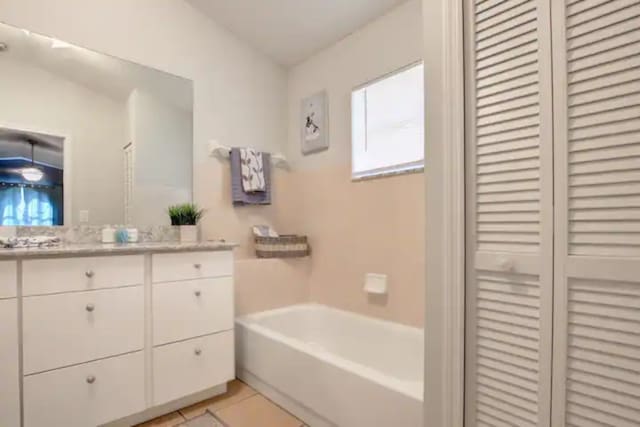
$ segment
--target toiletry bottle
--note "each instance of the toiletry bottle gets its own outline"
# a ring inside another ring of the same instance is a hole
[[[102,230],[102,240],[101,238],[102,243],[114,243],[115,241],[115,234],[116,230],[110,225],[106,225]]]
[[[127,228],[128,238],[128,242],[130,243],[134,243],[138,242],[139,236],[138,229],[136,228]]]
[[[127,243],[128,241],[128,233],[126,228],[121,228],[116,231],[116,239],[117,243]]]

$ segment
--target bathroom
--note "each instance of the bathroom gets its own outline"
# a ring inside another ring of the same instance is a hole
[[[640,3],[636,0],[365,0],[350,1],[196,0],[0,0],[0,244],[0,418],[0,427],[198,427],[639,426],[640,414],[639,159]],[[242,161],[256,154],[261,164],[256,192],[243,190]]]

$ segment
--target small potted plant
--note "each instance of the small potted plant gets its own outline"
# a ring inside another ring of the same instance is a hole
[[[190,203],[186,203],[184,204],[169,206],[168,211],[171,221],[171,225],[180,227],[180,242],[198,242],[198,230],[197,225],[204,213],[204,210],[199,209],[197,205]]]

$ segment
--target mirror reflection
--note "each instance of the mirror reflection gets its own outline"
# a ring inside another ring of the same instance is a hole
[[[168,224],[167,205],[192,201],[192,126],[193,84],[189,80],[13,27],[0,24],[0,142],[0,225],[79,225],[130,224],[141,226]]]

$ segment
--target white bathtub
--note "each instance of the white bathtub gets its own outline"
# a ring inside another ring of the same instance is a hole
[[[423,330],[379,320],[319,305],[312,304],[292,306],[246,316],[236,319],[237,360],[239,377],[313,427],[339,426],[344,427],[422,427],[423,379]]]

